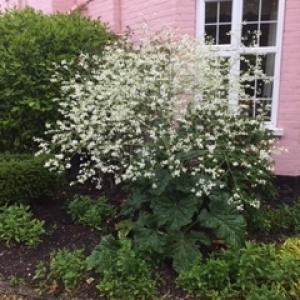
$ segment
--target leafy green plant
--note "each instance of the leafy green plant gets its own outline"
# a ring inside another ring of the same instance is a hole
[[[178,281],[182,287],[184,287],[188,292],[190,294],[195,296],[200,295],[205,296],[210,298],[208,299],[224,299],[231,296],[235,294],[234,290],[231,288],[230,275],[229,265],[226,260],[217,258],[218,259],[208,259],[205,264],[199,261],[195,261],[195,264],[188,270],[180,274]]]
[[[246,298],[246,300],[282,300],[286,299],[279,291],[272,289],[267,288],[269,287],[263,286],[261,287],[253,287],[249,293]]]
[[[66,289],[70,291],[74,291],[84,279],[84,274],[86,270],[86,264],[85,257],[82,250],[77,250],[71,251],[64,249],[63,249],[52,252],[51,256],[50,265],[50,278],[52,278],[61,281],[64,285]]]
[[[300,198],[296,202],[291,205],[282,204],[275,208],[264,206],[259,210],[249,210],[247,216],[249,227],[249,229],[254,231],[257,230],[267,233],[285,232],[294,233],[300,233]]]
[[[269,298],[259,298],[259,295],[269,295],[271,299],[298,299],[300,294],[299,284],[300,274],[300,260],[296,257],[289,254],[284,254],[272,244],[259,244],[247,243],[244,248],[233,250],[227,250],[221,253],[216,253],[205,262],[199,262],[195,264],[191,268],[180,273],[177,281],[179,285],[193,295],[200,297],[209,297],[209,299],[235,299],[240,297],[247,299],[269,299]]]
[[[154,295],[155,289],[155,282],[151,277],[151,272],[150,265],[132,248],[132,243],[129,239],[123,238],[119,240],[114,239],[112,236],[107,236],[103,238],[101,243],[94,249],[92,253],[87,259],[88,269],[93,270],[101,275],[101,280],[97,287],[101,293],[110,299],[147,299]]]
[[[63,183],[63,175],[60,175],[45,168],[44,165],[48,157],[43,156],[37,157],[29,155],[0,155],[0,204],[20,202],[26,203],[36,201],[44,201],[54,196]]]
[[[56,71],[53,65],[63,60],[76,60],[81,51],[88,54],[101,54],[104,45],[115,37],[98,21],[93,21],[78,14],[65,14],[45,15],[31,9],[13,10],[0,15],[0,63],[0,149],[11,151],[28,151],[35,147],[33,140],[33,136],[42,136],[45,129],[45,122],[55,123],[58,115],[58,105],[52,99],[60,96],[60,82],[55,82],[51,80]],[[59,72],[66,79],[73,77],[72,67],[68,70],[63,68]],[[73,67],[78,67],[77,62]]]
[[[30,210],[29,206],[19,205],[14,205],[10,206],[0,206],[0,239],[10,245],[12,242],[23,243],[28,246],[32,247],[37,245],[41,241],[41,237],[45,232],[44,227],[44,221],[40,221],[34,218]]]
[[[142,251],[152,254],[159,253],[161,257],[172,258],[175,270],[180,271],[192,265],[195,259],[201,256],[201,249],[209,247],[214,239],[222,239],[230,246],[234,247],[243,245],[243,240],[245,228],[245,221],[241,214],[232,206],[228,204],[229,200],[229,195],[220,191],[218,195],[214,195],[209,198],[199,198],[192,195],[188,192],[189,188],[188,178],[172,180],[170,177],[164,190],[152,192],[150,188],[146,188],[142,191],[136,191],[126,202],[123,208],[123,213],[127,216],[132,216],[133,220],[132,225],[132,230],[137,247]]]
[[[18,277],[13,275],[8,277],[8,281],[11,286],[15,288],[18,287],[19,287],[25,284],[25,282],[24,278]]]
[[[43,261],[39,261],[36,266],[35,271],[33,278],[34,280],[39,281],[44,281],[47,277],[48,270],[45,262]]]
[[[84,225],[86,225],[96,229],[100,229],[103,225],[103,219],[112,215],[113,209],[111,205],[106,201],[105,197],[101,197],[93,201],[89,196],[75,195],[74,197],[68,204],[67,210],[73,219]]]
[[[298,237],[295,238],[290,238],[285,241],[281,247],[281,252],[284,254],[290,254],[296,257],[299,257],[300,260],[300,238]]]

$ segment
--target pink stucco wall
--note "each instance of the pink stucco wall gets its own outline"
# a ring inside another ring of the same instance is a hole
[[[29,0],[25,1],[22,2],[25,2],[25,5],[34,7],[35,9],[43,11],[45,13],[52,13],[53,11],[53,1],[49,0],[45,0],[41,1],[42,0]]]
[[[285,21],[284,28],[282,61],[280,85],[280,97],[279,102],[277,127],[284,129],[284,134],[280,139],[280,144],[286,148],[288,152],[275,157],[276,173],[280,175],[289,175],[293,176],[300,175],[300,66],[300,0],[286,0]],[[93,18],[99,18],[108,24],[114,31],[119,33],[124,32],[128,26],[135,30],[141,27],[142,24],[146,22],[152,30],[159,30],[165,27],[175,28],[183,33],[185,33],[195,36],[196,20],[196,0],[92,0],[86,5],[84,14]],[[67,11],[79,4],[83,4],[88,0],[11,0],[9,1],[20,3],[25,1],[29,5],[47,12]],[[0,0],[0,5],[6,1]]]
[[[18,8],[19,6],[19,1],[17,0],[0,0],[0,11],[7,9],[8,9],[16,7]]]
[[[123,32],[128,26],[134,31],[139,30],[144,23],[147,23],[152,31],[160,30],[167,27],[175,28],[181,32],[193,35],[195,34],[195,0],[187,0],[183,1],[179,0],[153,0],[149,1],[141,0],[95,0],[86,6],[86,14],[94,18],[100,17],[103,21],[108,23],[112,29],[118,32]]]
[[[94,19],[100,18],[102,22],[103,22],[109,25],[114,32],[120,33],[121,31],[121,11],[120,0],[102,0],[98,1],[92,1],[87,5],[84,14],[91,17]]]
[[[284,128],[284,134],[281,140],[281,145],[285,147],[289,152],[282,154],[276,158],[276,172],[279,174],[295,176],[300,174],[300,0],[286,0],[285,21],[283,40],[283,48],[281,70],[280,92],[278,118],[278,127]]]
[[[75,1],[73,0],[52,0],[52,4],[53,6],[52,8],[53,12],[65,12],[69,11],[72,6],[73,6]],[[39,2],[43,2],[44,1],[38,0]]]

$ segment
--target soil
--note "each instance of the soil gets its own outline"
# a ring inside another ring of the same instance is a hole
[[[45,221],[45,225],[46,233],[41,243],[36,248],[29,248],[25,246],[17,245],[12,245],[8,247],[5,243],[0,242],[0,279],[0,299],[18,299],[22,300],[33,299],[82,299],[86,300],[101,299],[96,288],[97,279],[89,283],[84,283],[74,296],[64,294],[62,288],[54,282],[53,286],[47,287],[46,293],[40,294],[37,293],[37,284],[33,279],[38,262],[48,263],[52,251],[63,248],[70,249],[83,249],[86,255],[90,254],[93,249],[101,240],[102,236],[115,232],[115,225],[119,220],[110,220],[106,225],[102,231],[94,230],[79,224],[75,224],[66,212],[65,207],[66,200],[73,194],[79,193],[84,194],[88,194],[93,197],[100,196],[99,192],[76,189],[61,193],[57,199],[50,201],[36,204],[31,207],[35,218]],[[163,279],[159,293],[162,295],[171,295],[163,299],[188,299],[184,292],[178,289],[175,284],[175,273],[170,266],[165,265],[158,270]],[[106,195],[115,205],[119,207],[125,196],[123,193],[112,192]],[[13,287],[8,283],[14,281],[20,281],[17,287]],[[90,274],[90,278],[94,279],[93,274]]]

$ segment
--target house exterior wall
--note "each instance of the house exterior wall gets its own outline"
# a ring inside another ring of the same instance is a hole
[[[52,11],[55,12],[66,12],[70,10],[74,4],[74,0],[52,0]],[[40,0],[39,0],[35,0],[39,2],[45,2]]]
[[[85,15],[90,17],[94,19],[96,19],[100,18],[102,22],[108,24],[110,28],[114,31],[118,33],[121,33],[122,29],[121,28],[121,13],[120,0],[100,0],[98,1],[91,1],[86,7],[84,13]]]
[[[281,69],[280,92],[278,114],[278,127],[283,128],[284,134],[280,141],[281,146],[285,147],[288,152],[284,153],[277,157],[275,161],[276,167],[276,173],[281,175],[300,176],[300,0],[286,0],[285,19],[283,39],[283,44]]]
[[[144,22],[148,23],[150,29],[154,31],[167,27],[175,28],[182,33],[195,36],[196,30],[196,0],[89,0],[42,0],[9,0],[18,3],[25,2],[29,5],[47,12],[66,11],[75,7],[78,5],[88,3],[85,7],[84,14],[93,18],[99,18],[108,24],[115,32],[120,33],[124,32],[128,26],[135,31],[139,29]],[[283,129],[284,133],[279,139],[280,145],[286,148],[287,152],[275,157],[276,174],[280,175],[295,176],[300,176],[300,68],[299,64],[300,60],[300,0],[286,0],[285,17],[282,50],[282,58],[280,82],[280,94],[278,112],[277,127]],[[0,0],[0,5],[6,2],[5,0]]]
[[[38,10],[44,11],[43,12],[48,14],[53,12],[53,1],[51,0],[42,0],[44,1],[38,0],[24,0],[26,1],[21,1],[23,2],[22,5],[23,7],[28,6],[30,6]]]

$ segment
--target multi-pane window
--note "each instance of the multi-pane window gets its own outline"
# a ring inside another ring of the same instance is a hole
[[[281,36],[283,24],[283,18],[284,0],[198,0],[198,22],[197,29],[199,37],[205,37],[208,43],[215,45],[216,49],[220,50],[220,54],[228,57],[239,54],[240,58],[238,65],[236,62],[232,65],[231,72],[236,73],[238,69],[242,74],[250,65],[255,66],[259,65],[263,69],[265,76],[261,77],[254,75],[252,81],[247,83],[247,93],[251,100],[249,115],[255,117],[258,115],[263,115],[266,121],[275,127],[276,120],[277,102],[279,87],[281,40]]]

